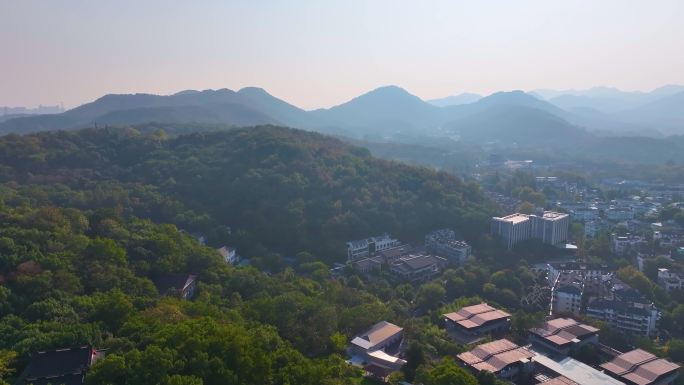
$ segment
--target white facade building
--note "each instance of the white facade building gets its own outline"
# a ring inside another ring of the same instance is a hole
[[[508,249],[511,250],[516,243],[530,239],[539,239],[546,244],[556,245],[561,243],[567,241],[569,224],[570,220],[569,215],[551,211],[547,211],[540,215],[528,215],[519,213],[513,214],[503,217],[493,217],[491,223],[491,233],[500,237]]]
[[[383,234],[383,235],[371,237],[370,238],[352,241],[347,242],[347,252],[348,260],[352,261],[371,256],[378,252],[392,248],[400,245],[400,242],[396,239],[392,238],[389,234]]]

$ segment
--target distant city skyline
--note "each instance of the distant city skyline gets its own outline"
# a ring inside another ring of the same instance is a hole
[[[318,2],[267,0],[254,2],[204,0],[195,2],[153,0],[145,1],[94,2],[83,0],[0,2],[0,48],[3,52],[0,67],[0,106],[64,105],[68,109],[110,93],[139,93],[171,94],[186,89],[239,89],[246,86],[262,87],[275,96],[306,109],[334,106],[380,86],[397,85],[426,100],[468,92],[486,95],[498,91],[546,89],[585,89],[597,86],[615,87],[625,91],[648,91],[669,84],[684,84],[684,50],[679,49],[684,31],[684,1],[673,0],[655,2],[611,0],[602,1],[552,2],[537,0],[472,2],[450,1],[340,1]]]

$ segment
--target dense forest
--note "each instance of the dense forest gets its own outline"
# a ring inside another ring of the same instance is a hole
[[[477,383],[476,378],[442,357],[462,350],[432,323],[442,306],[464,294],[478,295],[488,270],[451,271],[447,285],[434,283],[421,286],[390,283],[387,277],[369,282],[350,271],[333,280],[325,262],[340,259],[346,239],[387,231],[414,240],[438,226],[455,226],[468,235],[479,239],[491,209],[478,187],[447,174],[375,159],[364,150],[321,135],[277,127],[235,129],[205,128],[205,132],[176,136],[147,126],[140,129],[91,129],[0,138],[0,347],[0,378],[10,384],[24,369],[32,352],[88,343],[107,351],[106,358],[97,362],[88,374],[87,384],[354,384],[363,381],[361,373],[344,362],[342,354],[350,337],[381,319],[403,324],[412,340],[412,365],[405,370],[406,379],[418,378],[425,383]],[[170,273],[195,273],[200,279],[193,302],[160,295],[151,279],[157,274]],[[235,268],[225,263],[212,247],[202,246],[196,238],[205,234],[213,247],[229,242],[269,273],[250,267]],[[284,264],[281,255],[293,255],[294,262]],[[497,295],[492,284],[488,294]]]
[[[244,251],[254,252],[273,251],[290,256],[301,251],[310,251],[326,261],[338,260],[344,255],[345,241],[387,232],[407,241],[416,240],[435,228],[451,226],[457,228],[469,239],[475,238],[486,229],[486,219],[492,211],[476,183],[465,183],[453,175],[376,159],[365,150],[319,134],[270,126],[208,131],[178,136],[167,135],[163,130],[109,129],[89,129],[72,132],[51,132],[25,136],[11,135],[0,138],[0,180],[7,186],[6,199],[18,203],[22,199],[31,204],[49,204],[86,209],[115,207],[124,212],[163,223],[173,223],[190,232],[203,234],[216,243],[231,242]]]

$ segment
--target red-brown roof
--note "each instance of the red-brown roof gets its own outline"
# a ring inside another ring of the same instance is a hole
[[[575,340],[598,333],[599,329],[585,324],[582,324],[575,320],[570,318],[558,318],[546,322],[541,328],[532,329],[531,332],[541,338],[554,345],[563,346],[571,343]]]
[[[534,356],[534,353],[524,348],[520,347],[514,343],[506,339],[502,339],[483,344],[478,346],[471,351],[462,353],[457,356],[461,361],[479,371],[489,371],[495,373],[514,363],[527,360]]]
[[[444,314],[444,317],[456,323],[465,328],[469,329],[478,327],[488,322],[509,318],[510,314],[492,307],[485,303],[465,307],[456,312]]]
[[[632,383],[640,385],[649,385],[654,383],[660,378],[670,374],[678,370],[681,366],[656,356],[641,349],[637,349],[618,356],[610,362],[602,364],[601,367],[614,376]]]

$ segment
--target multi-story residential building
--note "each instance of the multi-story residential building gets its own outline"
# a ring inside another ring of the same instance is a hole
[[[653,337],[657,332],[657,322],[660,316],[660,313],[653,303],[641,303],[615,297],[612,298],[598,298],[589,302],[586,313],[588,317],[594,318],[604,321],[612,328],[625,334],[646,337]]]
[[[531,358],[535,356],[535,353],[506,339],[502,339],[479,345],[471,351],[465,352],[457,355],[457,359],[468,368],[475,372],[487,371],[492,373],[499,378],[510,381],[515,381],[531,370],[532,364]]]
[[[684,276],[677,273],[666,268],[659,268],[657,281],[658,285],[662,287],[668,293],[673,290],[682,290],[684,287]]]
[[[604,212],[607,219],[614,222],[618,222],[633,219],[634,217],[634,211],[629,207],[611,207]]]
[[[609,224],[603,220],[597,219],[598,220],[588,221],[584,223],[584,232],[585,236],[590,237],[596,237],[601,231],[609,229]]]
[[[412,282],[420,282],[429,280],[438,275],[447,266],[448,262],[445,258],[431,255],[417,254],[411,254],[399,258],[390,264],[390,272],[401,279]]]
[[[517,242],[526,240],[530,238],[531,230],[531,224],[528,215],[516,213],[503,217],[493,217],[491,223],[491,230],[492,234],[499,236],[510,251]]]
[[[636,349],[619,355],[612,360],[599,366],[608,374],[614,378],[628,385],[669,385],[674,384],[679,376],[679,372],[680,366],[667,360],[658,357],[650,353],[640,349]]]
[[[545,322],[540,328],[534,328],[530,330],[530,341],[535,348],[557,355],[566,356],[576,351],[578,347],[588,344],[597,344],[599,329],[579,322],[570,318],[558,318]]]
[[[582,273],[575,271],[560,271],[552,288],[551,301],[551,314],[572,314],[579,315],[581,310],[583,294],[584,294],[584,277]]]
[[[529,215],[517,213],[502,217],[493,217],[491,223],[491,233],[500,237],[509,250],[518,242],[534,238],[539,239],[547,244],[556,245],[567,240],[569,224],[569,215],[550,211],[547,211],[540,215]]]
[[[352,261],[375,255],[375,253],[395,247],[400,245],[400,242],[396,239],[392,238],[389,234],[383,234],[383,235],[371,237],[369,238],[347,242],[347,253],[348,261]]]
[[[510,314],[492,307],[485,303],[465,307],[456,312],[448,313],[443,315],[446,328],[455,339],[462,343],[473,343],[478,341],[489,335],[499,336],[507,332],[510,328]]]
[[[580,221],[593,221],[599,219],[599,211],[597,207],[593,206],[583,207],[575,209],[570,211],[570,214],[573,220]]]
[[[612,252],[618,255],[624,255],[629,253],[633,251],[637,251],[641,245],[645,244],[645,240],[643,237],[630,234],[628,234],[621,236],[616,234],[612,234],[610,241],[610,248]]]
[[[560,262],[558,263],[551,263],[547,264],[547,278],[550,285],[553,285],[561,272],[580,272],[585,279],[590,278],[598,278],[610,272],[611,270],[608,265],[604,264],[596,263],[570,262]]]
[[[451,264],[460,265],[464,263],[467,257],[471,255],[472,251],[472,247],[462,240],[457,240],[454,230],[448,229],[443,229],[434,231],[426,235],[425,240],[425,245],[426,251],[447,259]]]

